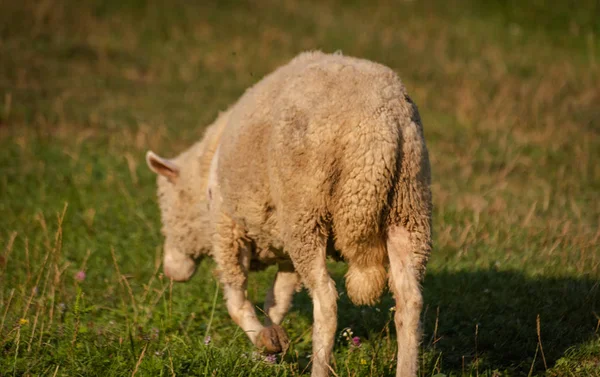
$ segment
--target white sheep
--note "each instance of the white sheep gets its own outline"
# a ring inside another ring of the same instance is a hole
[[[431,248],[431,214],[430,167],[419,114],[397,75],[389,68],[366,60],[317,52],[306,52],[301,54],[254,85],[208,129],[202,141],[170,162],[148,151],[147,163],[157,173],[165,243],[164,271],[175,280],[188,280],[194,272],[196,259],[209,251],[216,262],[230,315],[255,345],[269,354],[287,349],[288,339],[280,325],[290,305],[294,291],[302,284],[309,289],[314,308],[312,376],[327,376],[337,323],[337,291],[326,267],[327,254],[343,258],[349,265],[346,281],[347,294],[355,304],[372,304],[378,300],[388,281],[396,301],[395,314],[398,347],[397,376],[416,376],[422,295],[420,285]],[[265,301],[266,325],[261,324],[246,294],[248,272],[258,265],[278,264],[278,273]]]

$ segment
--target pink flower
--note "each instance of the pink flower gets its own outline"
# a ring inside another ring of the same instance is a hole
[[[75,279],[80,282],[84,281],[86,277],[86,275],[84,271],[82,269],[75,274]]]
[[[265,361],[270,364],[275,364],[277,362],[277,358],[275,354],[270,354],[265,357]]]
[[[356,347],[360,347],[361,344],[360,337],[356,336],[352,338],[352,345]]]

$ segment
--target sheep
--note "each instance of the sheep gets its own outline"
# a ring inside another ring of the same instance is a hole
[[[197,259],[208,252],[214,258],[230,316],[245,332],[254,345],[267,353],[284,352],[290,342],[280,325],[295,293],[303,284],[313,299],[312,376],[327,376],[337,323],[337,289],[326,268],[326,256],[341,258],[349,264],[345,279],[347,294],[355,305],[370,305],[378,301],[388,283],[396,302],[394,316],[398,348],[396,377],[416,376],[422,303],[421,284],[431,249],[431,216],[430,165],[419,113],[397,75],[389,68],[367,60],[314,51],[302,53],[255,84],[209,127],[202,141],[172,161],[164,159],[149,151],[146,158],[150,168],[157,173],[165,243],[164,272],[175,280],[187,280],[192,276]],[[246,294],[249,271],[272,263],[279,267],[265,302],[266,323],[260,322]]]

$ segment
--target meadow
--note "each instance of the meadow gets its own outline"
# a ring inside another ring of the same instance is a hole
[[[202,136],[205,126],[256,81],[303,50],[318,49],[371,59],[392,67],[399,74],[421,113],[432,165],[434,204],[434,249],[423,286],[425,302],[419,376],[600,376],[600,22],[600,2],[592,0],[569,2],[499,0],[347,1],[262,0],[209,2],[176,0],[5,0],[0,2],[0,376],[300,376],[310,374],[312,306],[306,290],[298,294],[284,324],[293,344],[286,355],[263,361],[228,315],[209,260],[203,260],[195,277],[189,283],[171,283],[161,272],[162,241],[154,175],[145,165],[144,154],[149,149],[173,157]],[[393,376],[396,352],[389,292],[376,307],[353,307],[344,293],[344,264],[329,263],[340,293],[338,330],[333,365],[336,376]],[[272,268],[251,275],[249,296],[260,308],[275,272]]]

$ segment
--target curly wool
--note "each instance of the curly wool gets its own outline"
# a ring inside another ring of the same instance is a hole
[[[319,257],[316,249],[320,243],[314,240],[315,229],[325,239],[331,238],[335,248],[349,264],[346,283],[349,296],[356,304],[373,304],[385,289],[387,273],[386,231],[391,225],[402,224],[414,235],[417,263],[423,271],[431,247],[429,239],[431,211],[429,163],[418,112],[397,75],[385,66],[365,60],[316,52],[308,52],[300,55],[250,88],[232,108],[228,123],[223,131],[217,156],[218,164],[213,175],[222,203],[214,217],[224,214],[235,223],[237,231],[254,242],[257,251],[253,258],[269,263],[280,258],[291,258],[304,281],[310,280],[311,261]],[[234,281],[236,257],[216,256],[225,279]]]

